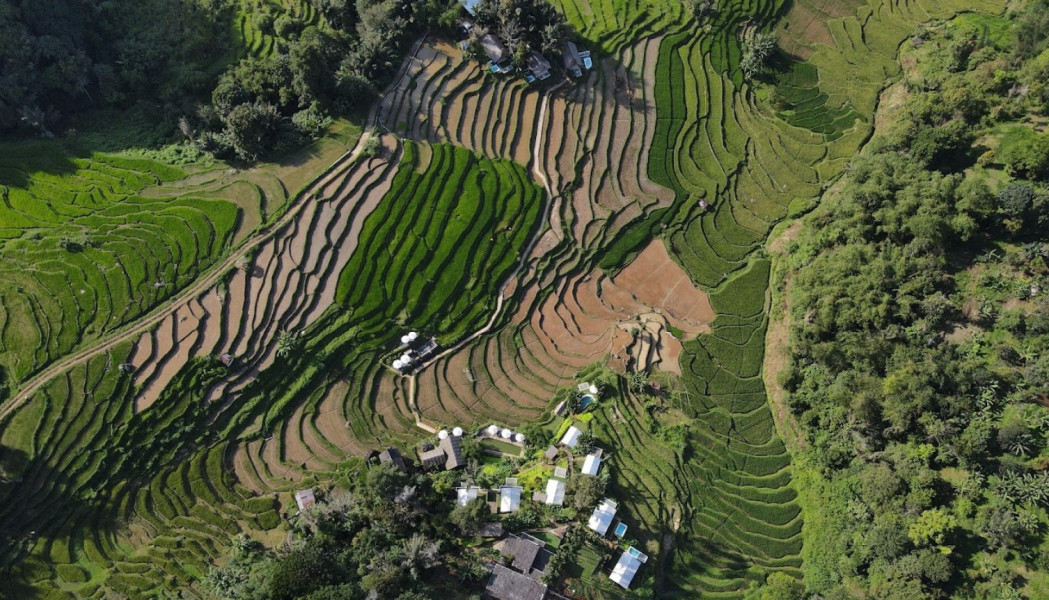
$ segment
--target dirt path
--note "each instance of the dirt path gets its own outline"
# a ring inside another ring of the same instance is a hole
[[[222,261],[214,265],[201,277],[166,302],[127,327],[104,336],[88,347],[66,356],[20,384],[18,390],[0,409],[0,421],[6,418],[29,400],[45,384],[75,366],[111,350],[118,345],[148,331],[168,318],[184,305],[216,285],[230,268],[234,268],[238,261],[272,238],[285,227],[294,221],[316,191],[328,183],[328,176],[338,171],[341,166],[356,159],[371,135],[369,131],[377,123],[377,112],[382,100],[395,86],[422,46],[428,35],[424,34],[414,44],[398,75],[371,108],[363,133],[353,148],[344,154],[314,179],[313,183],[296,198],[291,200],[292,205],[283,216],[241,247],[233,251]]]
[[[543,225],[549,222],[554,196],[554,191],[542,166],[542,146],[545,130],[544,126],[551,96],[558,89],[564,85],[564,80],[545,92],[542,98],[533,141],[532,173],[541,184],[546,192],[541,223],[522,253],[520,261],[500,287],[496,299],[496,307],[487,323],[459,342],[426,360],[410,378],[409,405],[418,426],[430,432],[433,428],[422,421],[422,416],[418,408],[416,379],[418,373],[448,355],[458,351],[474,340],[490,331],[501,313],[507,289],[527,263],[538,241],[547,230]]]
[[[789,275],[781,291],[770,290],[769,322],[767,328],[765,344],[766,350],[763,366],[763,374],[768,400],[778,432],[792,453],[807,449],[807,443],[794,415],[787,404],[787,392],[779,382],[779,374],[787,365],[789,357],[790,300],[789,296],[790,280]],[[778,233],[774,232],[766,246],[774,257],[775,269],[785,268],[782,263],[786,260],[785,250],[789,242],[795,238],[803,225],[799,219]]]

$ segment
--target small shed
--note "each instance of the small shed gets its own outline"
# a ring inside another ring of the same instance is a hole
[[[316,503],[314,492],[312,488],[307,489],[296,492],[295,499],[298,507],[300,511],[308,509]]]
[[[590,454],[585,459],[581,472],[583,475],[596,476],[599,470],[601,462],[601,458],[594,454]]]
[[[398,449],[390,447],[386,449],[378,455],[379,463],[385,463],[392,464],[394,467],[403,472],[407,472],[407,467],[403,458]]]
[[[559,452],[557,446],[551,446],[545,451],[544,456],[546,460],[552,460],[556,458]]]

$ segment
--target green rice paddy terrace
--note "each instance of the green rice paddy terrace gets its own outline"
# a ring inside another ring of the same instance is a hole
[[[674,548],[656,576],[666,597],[741,598],[771,571],[801,574],[802,518],[791,484],[790,457],[775,430],[761,378],[769,266],[761,248],[772,226],[809,207],[868,138],[880,89],[898,70],[896,47],[922,22],[967,10],[1002,10],[1003,5],[950,0],[793,2],[738,0],[726,3],[712,23],[699,28],[681,3],[662,0],[558,0],[554,3],[602,56],[584,82],[542,93],[515,81],[491,79],[448,43],[422,43],[375,111],[385,128],[380,155],[341,160],[298,197],[299,212],[213,288],[172,306],[159,326],[65,371],[4,417],[0,437],[14,478],[0,507],[0,560],[13,571],[1,585],[14,597],[101,598],[112,592],[143,598],[169,592],[199,595],[199,579],[237,531],[280,537],[280,513],[298,487],[329,482],[377,442],[410,446],[418,436],[417,420],[435,424],[516,423],[542,416],[554,391],[608,353],[609,307],[584,293],[588,282],[612,277],[657,236],[696,285],[708,292],[715,315],[708,332],[684,342],[677,357],[688,443],[674,448],[648,430],[641,401],[627,391],[615,423],[594,425],[598,437],[615,447],[613,492],[625,499],[623,515],[651,557]],[[0,171],[6,211],[22,220],[0,229],[0,262],[17,266],[18,275],[0,282],[0,324],[11,314],[31,315],[1,329],[7,378],[14,384],[85,341],[130,322],[173,292],[155,282],[186,284],[229,249],[249,212],[213,194],[178,193],[161,205],[146,188],[185,176],[162,165],[95,155],[51,176],[17,163]],[[797,60],[774,84],[785,103],[772,111],[741,77],[739,29],[770,22]],[[407,328],[427,331],[450,349],[412,380],[384,367],[398,335]],[[83,239],[52,232],[52,224],[68,216],[83,230]],[[235,358],[228,370],[214,358],[224,352]]]

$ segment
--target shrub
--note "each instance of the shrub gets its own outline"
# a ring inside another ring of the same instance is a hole
[[[1007,172],[1015,177],[1032,180],[1049,180],[1049,135],[1038,135],[1028,136],[1022,142],[1006,145],[999,153],[999,158],[1006,167]]]
[[[331,117],[319,108],[316,102],[305,109],[297,112],[292,117],[292,123],[298,132],[307,137],[312,139],[316,139],[323,136],[332,121]]]

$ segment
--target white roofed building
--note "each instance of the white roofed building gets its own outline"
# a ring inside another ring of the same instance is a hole
[[[590,453],[585,459],[581,472],[583,475],[596,476],[599,470],[601,462],[601,457]]]
[[[566,490],[566,485],[564,481],[553,479],[549,479],[546,488],[546,496],[545,503],[549,505],[561,506],[563,503]]]
[[[630,546],[622,555],[609,576],[611,580],[625,589],[629,589],[630,584],[641,564],[647,561],[647,556]]]
[[[561,440],[562,444],[570,448],[574,448],[578,444],[579,438],[582,432],[578,428],[573,425],[568,428]]]
[[[478,498],[481,492],[481,488],[476,486],[469,486],[467,487],[463,487],[457,488],[457,504],[460,506],[465,506],[474,499]]]
[[[617,509],[617,503],[607,498],[600,503],[591,516],[588,522],[588,527],[602,536],[606,534],[615,516]]]
[[[522,488],[518,486],[501,486],[500,491],[499,512],[504,513],[515,512],[520,509]]]

